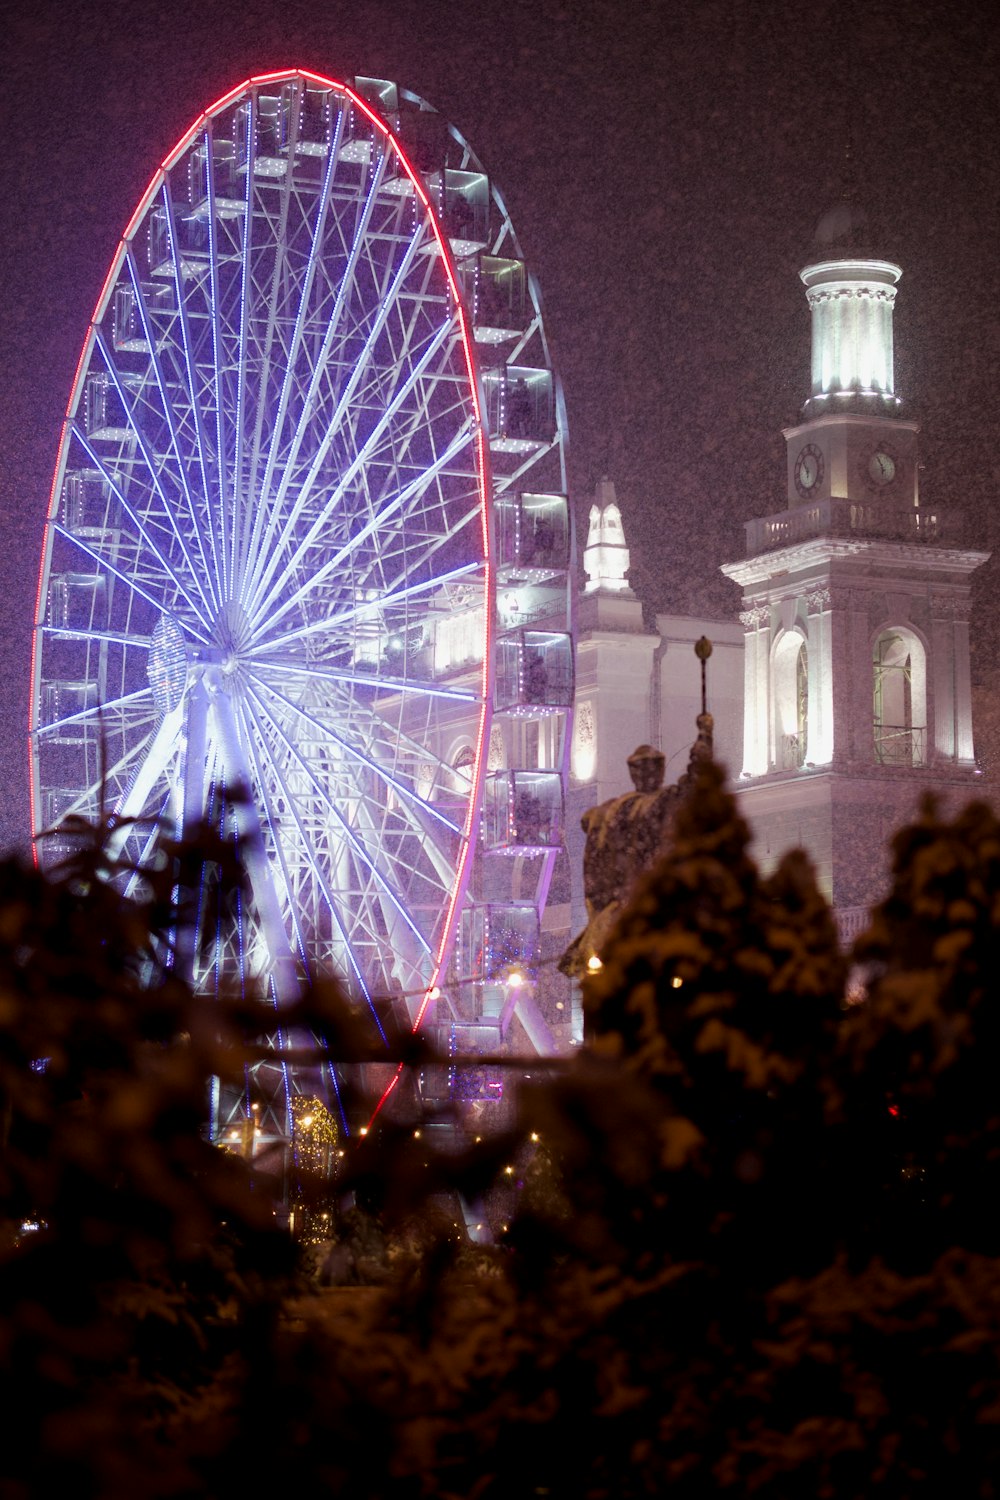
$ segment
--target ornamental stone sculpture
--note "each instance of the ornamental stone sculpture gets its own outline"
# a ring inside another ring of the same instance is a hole
[[[583,883],[588,920],[585,929],[573,940],[558,963],[562,973],[580,979],[599,962],[603,947],[638,877],[660,857],[669,845],[676,810],[697,777],[698,766],[713,755],[713,717],[707,712],[705,692],[705,663],[713,647],[704,636],[694,647],[702,663],[702,712],[696,717],[697,736],[691,750],[687,769],[677,783],[664,788],[665,756],[651,745],[640,745],[627,759],[634,790],[586,810],[580,821],[586,835],[583,863]]]

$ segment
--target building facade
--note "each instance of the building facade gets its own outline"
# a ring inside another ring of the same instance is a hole
[[[722,570],[742,587],[745,640],[743,742],[739,797],[765,865],[791,845],[809,851],[846,936],[859,927],[885,879],[887,839],[929,788],[948,805],[976,790],[969,652],[970,582],[989,555],[963,544],[961,516],[952,507],[920,504],[917,423],[903,418],[894,388],[892,318],[900,267],[867,255],[827,253],[800,272],[812,314],[812,387],[799,424],[786,430],[786,506],[781,512],[747,523],[747,556]]]
[[[583,924],[580,813],[627,788],[626,756],[640,743],[649,742],[666,754],[668,782],[681,774],[693,736],[701,682],[692,643],[704,633],[715,643],[709,678],[718,759],[726,765],[765,869],[791,846],[807,849],[847,939],[860,928],[887,875],[887,840],[930,789],[948,806],[968,799],[980,786],[974,751],[969,651],[970,577],[989,555],[965,544],[958,510],[919,502],[918,425],[904,416],[894,387],[893,310],[901,269],[870,254],[858,235],[858,217],[842,206],[819,223],[816,257],[801,273],[812,318],[811,387],[798,424],[786,430],[786,502],[782,511],[746,523],[746,556],[722,569],[744,592],[739,622],[660,615],[650,631],[628,583],[629,556],[613,485],[605,479],[596,487],[583,559],[587,579],[578,601],[576,696],[567,827],[572,886],[571,909],[553,908],[546,924],[578,930]]]

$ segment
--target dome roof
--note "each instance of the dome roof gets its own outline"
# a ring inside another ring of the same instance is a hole
[[[820,252],[824,258],[833,259],[859,255],[884,257],[886,252],[885,243],[886,237],[881,224],[876,223],[863,206],[850,196],[844,196],[822,214],[816,224],[809,253]]]

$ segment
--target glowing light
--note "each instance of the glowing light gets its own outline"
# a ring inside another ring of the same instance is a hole
[[[671,982],[672,987],[676,989],[681,987],[683,983],[682,979],[678,976],[675,975],[672,979]]]
[[[599,971],[603,968],[603,963],[600,957],[595,953],[590,955],[587,962],[587,967],[589,971],[595,973]]]
[[[509,987],[516,990],[521,988],[527,983],[526,978],[522,971],[515,968],[510,971],[507,982]]]
[[[536,1132],[532,1132],[530,1136],[530,1140],[534,1143],[537,1143],[540,1139],[540,1135]]]

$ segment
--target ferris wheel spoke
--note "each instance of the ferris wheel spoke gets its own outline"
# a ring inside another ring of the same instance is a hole
[[[178,576],[177,571],[163,555],[145,525],[127,499],[124,491],[87,438],[78,422],[74,420],[72,424],[73,435],[83,448],[103,480],[134,527],[138,537],[156,559],[166,575],[173,580],[174,585],[196,618],[205,624],[205,614],[192,598]],[[154,462],[145,445],[133,410],[120,389],[120,395],[128,422],[133,431],[156,488],[163,500],[165,514],[171,513],[156,477]],[[184,554],[193,580],[198,590],[205,613],[210,611],[210,606],[201,588],[199,576],[191,564],[185,548]],[[112,371],[112,377],[117,385],[117,377]]]
[[[288,786],[275,759],[266,735],[251,705],[247,703],[244,707],[268,756],[269,764],[266,769],[262,764],[253,743],[252,735],[248,736],[251,745],[262,798],[266,801],[268,778],[276,785],[298,831],[300,847],[307,862],[310,875],[323,896],[324,902],[343,938],[352,969],[360,968],[350,939],[345,928],[338,903],[327,881],[322,865],[316,858],[313,843],[304,825],[298,810],[298,800]],[[323,797],[329,802],[328,794],[320,787]],[[342,898],[348,893],[341,891]]]
[[[313,523],[303,542],[303,547],[310,545],[341,501],[345,492],[355,477],[364,472],[366,466],[376,453],[391,424],[400,414],[421,383],[427,376],[429,368],[449,338],[454,342],[457,327],[453,318],[440,324],[429,340],[403,384],[395,389],[370,432],[341,475],[322,512]],[[302,485],[295,510],[287,517],[284,534],[278,538],[277,548],[283,547],[300,510],[309,496],[322,463],[347,414],[349,403],[343,397],[331,419],[330,427],[314,463]]]
[[[190,404],[190,419],[194,430],[198,464],[206,508],[205,528],[212,557],[213,568],[210,579],[210,589],[218,605],[223,600],[222,576],[216,542],[216,531],[211,522],[212,512],[212,493],[209,483],[209,467],[206,457],[206,441],[192,341],[173,203],[169,180],[165,176],[161,195],[164,207],[177,303],[177,319],[181,331],[184,361]]]
[[[340,671],[316,666],[310,663],[282,662],[262,659],[256,663],[255,672],[276,671],[315,680],[346,684],[355,687],[370,688],[459,703],[475,703],[480,701],[479,695],[471,691],[435,687],[424,682],[356,671]]]
[[[258,496],[262,491],[257,478],[260,464],[264,430],[265,416],[270,414],[269,386],[273,367],[283,362],[287,376],[288,362],[279,346],[275,356],[275,344],[278,339],[279,308],[285,284],[291,277],[288,261],[288,223],[293,194],[293,172],[290,165],[279,188],[280,201],[277,215],[266,213],[268,231],[266,249],[273,262],[267,286],[261,286],[259,302],[266,311],[266,323],[258,342],[260,376],[253,437],[248,464],[247,493]],[[290,163],[294,161],[298,127],[298,112],[294,111],[287,149]]]
[[[99,719],[113,711],[123,709],[126,705],[153,698],[151,690],[148,686],[100,703],[96,703],[84,709],[47,723],[33,726],[31,730],[32,736],[39,737],[94,718]]]
[[[346,558],[357,551],[414,501],[418,501],[434,482],[473,440],[474,433],[470,420],[454,437],[442,454],[424,471],[416,476],[389,501],[316,571],[324,580],[341,568]],[[319,528],[318,522],[309,531],[273,585],[266,601],[249,611],[257,618],[272,603],[281,598],[281,591],[296,574],[303,558],[315,544]],[[326,525],[334,506],[332,495],[320,518]],[[346,486],[341,482],[333,493],[339,501],[343,496]],[[275,559],[268,572],[273,575],[278,565]],[[397,525],[404,525],[401,517]],[[263,579],[262,586],[269,580]]]
[[[427,866],[432,867],[439,886],[438,897],[447,893],[455,875],[454,860],[434,840],[425,822],[415,815],[417,809],[411,804],[416,800],[424,810],[429,810],[427,804],[412,796],[403,810],[408,820],[410,834],[418,840],[422,858],[422,868],[412,872],[424,881],[429,880]],[[255,693],[254,699],[273,727],[276,735],[283,744],[288,755],[297,762],[312,784],[319,798],[340,824],[350,840],[353,836],[342,814],[337,800],[331,794],[329,777],[319,780],[283,727]],[[363,794],[359,797],[356,787],[350,794],[360,820],[365,808],[374,807],[384,816],[385,804],[373,802]],[[259,716],[251,709],[261,734]],[[374,828],[376,820],[369,815],[367,822]],[[458,830],[451,824],[450,832],[457,834]],[[377,873],[374,865],[370,865],[373,873]]]
[[[384,171],[384,158],[376,169],[357,223],[353,241],[327,323],[322,342],[303,400],[302,407],[278,487],[273,499],[265,495],[260,496],[253,528],[247,537],[247,551],[241,554],[241,566],[244,579],[244,592],[256,566],[257,558],[269,550],[274,525],[278,523],[287,492],[297,468],[301,448],[313,420],[317,417],[316,400],[335,338],[338,333],[357,264],[363,250],[364,240],[381,188]],[[413,238],[419,240],[421,233],[419,226]],[[268,524],[262,531],[265,515]]]
[[[297,572],[302,559],[328,524],[331,516],[340,505],[350,485],[365,469],[378,442],[426,372],[453,327],[446,323],[441,327],[408,379],[382,414],[370,435],[343,472],[319,514],[307,531],[265,600],[260,605],[255,605],[256,593],[250,600],[249,609],[264,612],[279,598],[287,578]],[[409,499],[422,494],[469,440],[472,433],[463,428],[456,439],[457,447],[449,447],[445,454],[414,479],[393,504],[386,507],[353,541],[358,546],[369,535],[372,525],[381,524]],[[309,496],[312,479],[307,478],[277,542],[272,562],[262,577],[259,588],[265,588],[277,565],[281,550],[286,544]],[[325,577],[333,566],[332,560],[323,571]],[[335,414],[331,427],[331,442],[337,418]]]
[[[82,640],[90,642],[124,646],[149,651],[149,638],[123,631],[118,631],[78,628],[42,623],[38,628],[43,636],[61,640]]]
[[[311,841],[299,815],[296,800],[289,792],[272,760],[271,773],[280,785],[288,808],[295,823],[314,878],[333,921],[339,932],[350,967],[361,984],[364,997],[370,1008],[383,1041],[387,1041],[381,1022],[374,1007],[369,989],[363,978],[362,971],[340,912],[339,904],[331,888],[321,865],[314,857]],[[262,796],[266,785],[266,776],[248,726],[248,738]],[[290,902],[294,910],[295,894],[281,850],[281,840],[274,834],[273,841],[281,859]],[[267,739],[253,706],[247,703],[244,708],[262,744],[266,747]]]
[[[353,761],[367,768],[398,795],[421,812],[441,823],[449,832],[458,835],[460,831],[459,826],[402,780],[395,776],[381,763],[338,733],[333,723],[321,719],[257,676],[252,680],[271,697],[277,700],[293,714],[320,731],[329,742],[335,745]],[[278,722],[262,700],[258,692],[251,686],[250,693],[261,709],[276,726]]]
[[[304,969],[308,976],[310,966],[308,948],[302,930],[295,895],[295,886],[289,870],[285,851],[281,840],[272,823],[270,809],[265,800],[264,805],[264,815],[271,838],[271,846],[278,864],[287,898],[289,917],[294,931],[296,943]],[[247,737],[260,787],[259,774],[260,770],[251,738],[248,733]]]
[[[143,598],[155,608],[158,614],[163,611],[163,603],[150,592],[132,578],[130,578],[100,553],[90,547],[78,536],[57,522],[53,528],[54,532],[68,541],[96,563],[122,582],[126,588]],[[191,635],[203,645],[209,645],[207,636],[183,616],[177,615],[176,619],[181,628]]]
[[[263,631],[253,639],[257,652],[266,653],[315,634],[320,631],[331,631],[367,615],[377,614],[389,607],[395,606],[481,572],[481,564],[476,560],[436,576],[403,586],[388,586],[385,593],[374,599],[363,600],[344,610],[308,624],[271,640]],[[288,603],[268,617],[266,627],[272,629],[290,609],[305,599],[326,579],[328,571],[325,566],[305,582],[290,598]]]
[[[119,826],[123,817],[134,818],[143,808],[126,812],[118,810],[136,779],[137,757],[144,756],[148,759],[155,746],[157,737],[162,729],[162,723],[136,747],[128,747],[111,767],[102,766],[99,775],[80,790],[60,812],[58,823],[73,817],[85,817],[97,823],[105,818],[105,796],[108,789],[122,783],[116,803],[108,815],[108,821],[114,824],[105,842],[105,852],[114,855],[128,836],[129,826]],[[49,832],[54,830],[42,828],[39,832]]]
[[[269,551],[272,560],[251,586],[247,607],[251,610],[273,572],[274,561],[287,545],[332,446],[341,432],[359,383],[387,321],[392,303],[424,236],[422,226],[418,225],[408,244],[391,290],[373,317],[361,351],[341,388],[335,410],[324,425],[323,436],[318,440],[314,457],[298,489],[296,500],[282,521],[275,542],[275,533],[279,516],[279,502],[284,500],[292,467],[288,462],[264,541],[254,560]],[[344,476],[309,531],[309,541],[314,538],[341,497],[346,480]],[[453,327],[453,319],[444,322],[428,346],[427,355],[428,363]],[[387,422],[406,398],[401,397],[398,403],[394,400],[382,421]],[[354,459],[350,472],[356,472],[362,465],[358,457]]]
[[[364,845],[347,822],[342,812],[330,798],[327,790],[317,779],[297,749],[283,732],[278,731],[283,745],[306,773],[316,792],[340,827],[343,837],[355,855],[370,873],[382,894],[406,925],[423,950],[429,954],[430,947],[413,918],[400,900],[376,862],[375,858]],[[271,757],[270,771],[290,808],[294,808],[296,803],[295,795],[291,792],[275,757]],[[297,810],[292,813],[303,835],[306,856],[317,879],[324,879],[316,861],[311,841],[299,823]],[[247,703],[247,709],[257,725],[266,746],[267,742],[252,706]]]
[[[228,514],[230,498],[225,472],[225,444],[223,428],[223,412],[220,346],[220,302],[218,234],[213,133],[207,128],[203,136],[203,147],[205,155],[207,196],[209,208],[208,217],[211,339],[212,347],[217,483],[219,503],[219,531],[223,576],[223,595],[228,598],[229,561],[226,550],[226,541],[229,534]]]
[[[248,148],[246,170],[240,286],[236,401],[233,425],[234,439],[233,472],[233,523],[231,576],[236,580],[241,545],[240,520],[242,513],[240,490],[244,459],[245,415],[248,375],[247,371],[250,315],[251,253],[253,221],[254,166],[252,150]],[[247,107],[247,122],[248,140],[252,141],[255,135],[257,107],[255,95],[251,94]]]
[[[195,566],[175,515],[159,481],[159,474],[165,455],[158,455],[158,462],[149,469],[163,506],[165,519],[169,522],[185,560],[210,613],[211,607],[201,585],[202,575],[208,576],[209,569],[194,501],[175,423],[173,406],[167,391],[167,384],[157,346],[157,340],[131,243],[126,250],[126,262],[149,356],[175,461],[177,475],[191,521],[192,535],[200,553],[201,569]]]
[[[285,373],[272,427],[271,439],[264,472],[258,492],[265,496],[270,493],[281,437],[284,427],[301,351],[307,313],[321,257],[322,240],[327,222],[331,191],[337,165],[347,110],[342,106],[337,113],[337,120],[328,151],[328,159],[317,203],[316,217],[311,236],[308,258],[287,355]]]

